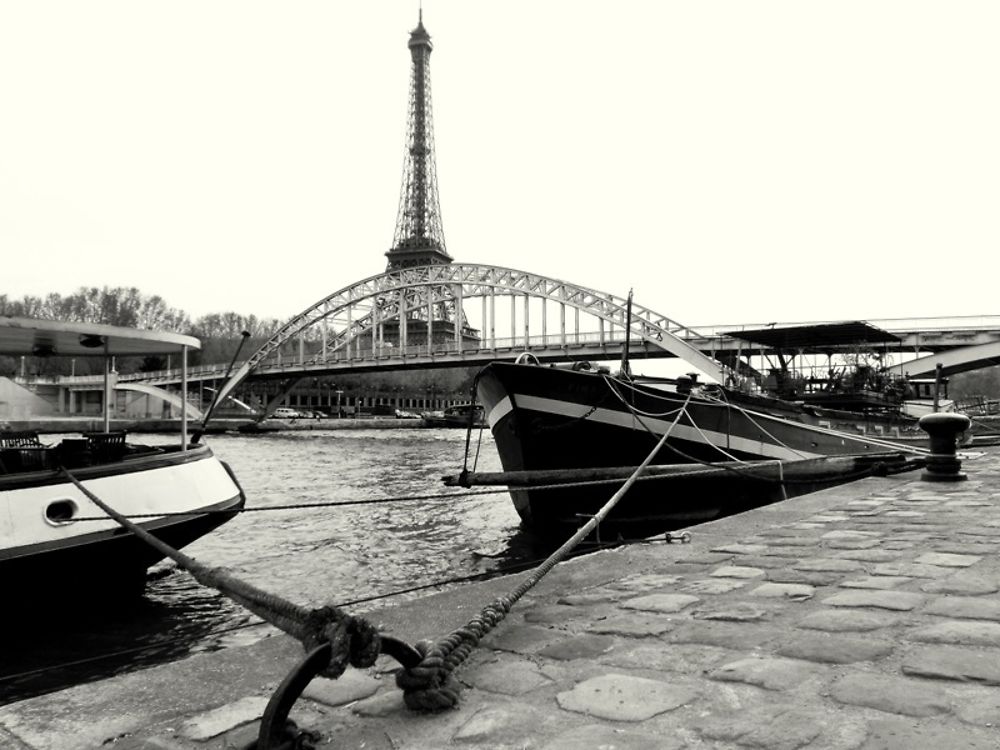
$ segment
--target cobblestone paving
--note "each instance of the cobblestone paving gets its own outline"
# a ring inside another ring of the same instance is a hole
[[[951,484],[921,482],[917,474],[868,481],[695,528],[691,545],[651,544],[600,554],[556,568],[478,648],[458,675],[464,687],[459,708],[430,716],[407,711],[384,661],[370,674],[350,671],[339,684],[317,679],[297,705],[292,718],[321,732],[329,746],[401,750],[445,748],[619,749],[916,750],[959,750],[1000,746],[1000,453],[964,463],[969,481]],[[254,737],[264,689],[164,726],[122,733],[112,749],[173,750],[234,748]],[[17,715],[0,712],[0,740],[8,730],[28,748],[36,748]]]

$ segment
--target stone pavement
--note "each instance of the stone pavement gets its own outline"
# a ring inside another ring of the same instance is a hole
[[[969,481],[951,484],[921,482],[918,472],[855,483],[693,528],[691,544],[651,543],[595,554],[557,566],[480,645],[457,675],[464,686],[459,708],[431,715],[408,711],[390,673],[395,664],[385,658],[369,673],[350,669],[339,681],[316,679],[296,705],[292,718],[323,735],[316,747],[398,750],[447,748],[618,749],[742,748],[839,750],[1000,748],[1000,452],[993,448],[986,456],[963,464]],[[245,648],[234,648],[0,708],[0,746],[20,750],[111,748],[118,750],[215,750],[241,747],[256,736],[256,723],[273,688],[301,656],[300,647],[281,635]],[[517,582],[512,578],[466,587],[372,614],[391,632],[408,641],[445,634]]]

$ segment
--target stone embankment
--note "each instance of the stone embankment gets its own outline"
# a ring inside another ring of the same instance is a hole
[[[382,417],[363,418],[339,418],[279,420],[271,419],[258,424],[245,418],[218,418],[211,421],[208,428],[208,433],[239,432],[264,432],[363,429],[419,428],[426,426],[423,419],[402,419]],[[35,431],[41,433],[63,433],[94,432],[103,430],[103,422],[100,418],[75,417],[71,418],[42,418],[27,420],[10,420],[0,422],[0,429],[18,431]],[[125,430],[131,433],[181,433],[180,419],[160,420],[154,419],[134,420],[113,419],[110,425],[110,430]],[[188,425],[189,432],[200,431],[200,422],[191,419]]]
[[[953,483],[921,482],[919,472],[863,481],[695,527],[689,545],[652,542],[588,556],[557,566],[480,645],[457,675],[464,687],[458,708],[428,715],[408,711],[390,673],[395,665],[384,656],[372,671],[349,670],[339,681],[315,679],[291,713],[296,722],[323,735],[317,746],[382,750],[457,748],[601,748],[823,750],[1000,748],[1000,451],[963,464],[969,480]],[[0,746],[24,749],[209,750],[241,747],[256,736],[257,722],[273,689],[301,657],[300,646],[276,634],[250,646],[215,653],[0,708]],[[510,578],[472,585],[369,614],[390,633],[409,642],[446,634],[520,579]]]

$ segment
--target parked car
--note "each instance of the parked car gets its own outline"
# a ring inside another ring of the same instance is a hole
[[[278,419],[293,419],[304,418],[306,415],[295,409],[287,407],[277,407],[271,416]]]

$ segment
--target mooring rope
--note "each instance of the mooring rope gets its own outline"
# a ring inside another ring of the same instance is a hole
[[[793,448],[782,441],[759,423],[755,417],[756,412],[751,412],[739,404],[735,404],[728,399],[728,397],[722,398],[715,395],[703,394],[707,399],[716,401],[724,404],[728,408],[734,408],[741,414],[755,427],[777,444],[802,458],[806,457],[803,452]],[[725,396],[725,390],[719,389],[723,396]]]
[[[203,585],[216,589],[266,621],[300,641],[307,652],[326,642],[331,642],[332,652],[330,663],[321,673],[334,680],[341,675],[349,664],[359,668],[372,666],[380,652],[380,637],[376,628],[364,619],[346,614],[334,606],[308,609],[258,588],[237,578],[224,569],[207,566],[168,545],[109,506],[87,488],[67,469],[61,467],[61,472],[92,502],[122,526],[175,562]]]
[[[655,447],[632,474],[595,515],[533,571],[529,576],[508,595],[499,597],[484,607],[480,613],[464,625],[438,641],[417,643],[416,647],[425,657],[416,667],[401,669],[397,674],[397,684],[404,692],[404,701],[408,707],[415,710],[436,711],[456,706],[458,702],[458,687],[452,677],[454,670],[462,664],[482,638],[504,619],[516,602],[559,562],[563,560],[579,543],[594,530],[628,491],[667,441],[676,419]]]
[[[797,422],[793,423],[822,434],[836,435],[853,442],[866,443],[877,447],[920,455],[926,455],[928,450],[866,435],[858,436],[829,428]],[[765,416],[755,412],[749,411],[743,406],[730,401],[725,395],[725,389],[719,388],[722,397],[717,395],[703,394],[707,400],[736,410],[777,444],[801,456],[802,452],[787,445],[765,428],[756,417]],[[609,376],[603,377],[608,386],[630,410],[635,416],[641,415],[654,418],[661,415],[644,412],[629,404],[609,381]],[[651,398],[665,400],[663,396],[647,391],[639,391]],[[638,390],[632,385],[616,380],[632,391]],[[792,421],[781,417],[770,415],[772,418],[787,422]]]
[[[695,429],[702,438],[705,444],[714,448],[731,461],[743,462],[726,451],[720,446],[712,442],[702,430],[687,410],[687,406],[691,399],[691,392],[682,406],[668,412],[658,413],[647,412],[639,409],[634,405],[628,402],[618,391],[615,384],[620,382],[628,387],[633,393],[638,392],[662,400],[668,400],[661,395],[638,391],[635,387],[621,381],[617,381],[605,375],[603,380],[610,390],[629,411],[636,420],[652,435],[657,434],[642,421],[642,417],[655,418],[661,418],[673,415],[679,412],[686,417],[691,426]],[[683,453],[671,446],[667,448],[684,457]]]
[[[240,513],[251,513],[277,511],[328,508],[333,507],[375,505],[390,503],[422,501],[443,501],[472,496],[494,494],[507,491],[504,489],[486,489],[461,492],[445,492],[386,497],[362,500],[325,501],[310,503],[294,503],[249,507],[234,509],[229,508],[200,510],[196,511],[155,512],[122,515],[127,518],[146,518],[176,516],[189,516],[195,513],[208,515],[219,514],[230,515]],[[104,516],[82,516],[69,519],[74,522],[81,521],[104,521],[108,519]]]
[[[478,383],[483,371],[482,369],[475,374],[471,387],[471,401],[469,407],[465,440],[465,453],[464,451],[462,474],[464,475],[468,473],[468,463],[470,450],[471,434],[475,421],[477,398]],[[478,462],[479,448],[477,444],[476,457],[473,464],[474,469]],[[483,425],[480,424],[479,437],[481,443]]]
[[[419,501],[443,501],[506,493],[510,491],[508,485],[498,485],[494,487],[456,492],[435,493],[379,498],[369,500],[327,501],[312,503],[300,503],[250,507],[179,511],[167,511],[126,514],[121,514],[123,518],[136,519],[199,515],[228,515],[274,511],[313,509],[347,506]],[[522,491],[541,491],[571,489],[609,484],[617,484],[625,481],[626,476],[519,486],[515,489]],[[639,477],[636,481],[649,482],[683,478],[704,473],[697,470],[667,474],[652,474]],[[82,522],[108,521],[108,516],[79,516],[68,520],[73,523]],[[710,462],[702,462],[707,466],[716,466]],[[692,459],[691,463],[700,463]],[[658,436],[651,431],[652,436]]]
[[[804,484],[814,484],[816,480],[807,478],[802,479],[784,478],[784,467],[781,459],[773,459],[777,463],[779,476],[775,478],[760,475],[746,469],[701,459],[686,453],[675,446],[667,444],[666,448],[691,463],[712,467],[734,473],[745,478],[762,482],[780,484],[783,496],[787,500],[787,493],[785,485]],[[879,462],[862,468],[851,474],[839,475],[838,481],[847,482],[873,475],[882,474],[898,473],[914,468],[920,464],[912,464],[905,461],[903,466],[892,468],[883,462]],[[656,437],[656,432],[637,414],[633,414],[635,418],[640,424],[651,436]],[[685,475],[668,475],[675,479]],[[737,463],[748,463],[737,460]]]
[[[739,459],[720,445],[714,443],[702,429],[694,418],[690,413],[687,408],[684,408],[684,415],[692,426],[702,439],[705,444],[714,446],[719,453],[730,460],[739,463],[746,463],[741,459]]]
[[[614,395],[635,414],[640,414],[652,418],[664,418],[672,416],[682,407],[677,407],[668,411],[660,413],[647,412],[639,409],[633,404],[628,403],[622,394],[617,389],[616,384],[619,383],[627,387],[634,393],[638,391],[651,398],[659,400],[666,400],[673,404],[673,401],[661,395],[644,391],[640,391],[631,385],[615,379],[608,375],[603,375],[602,377],[605,383]],[[596,405],[591,411],[592,412],[596,409]]]
[[[227,508],[121,514],[122,518],[133,519],[184,517],[195,515],[233,515],[276,511],[321,509],[325,508],[420,501],[449,501],[482,496],[509,493],[510,485],[498,485],[494,487],[457,492],[435,493],[388,497],[366,500],[326,501],[311,503],[298,503],[236,508]],[[626,477],[610,477],[531,485],[516,486],[517,491],[535,492],[572,489],[622,483]],[[694,457],[668,444],[666,449],[684,458],[687,463],[733,472],[751,479],[774,482],[782,481],[731,466]],[[666,474],[655,474],[640,476],[637,481],[644,482],[667,481],[702,475],[700,469]],[[72,523],[108,521],[108,515],[96,516],[79,516],[68,520]],[[658,437],[657,433],[637,418],[647,432],[654,438]],[[771,459],[768,464],[779,463],[782,459]],[[737,459],[737,463],[748,465],[748,462]],[[786,479],[787,483],[796,483],[796,479]]]
[[[458,583],[463,583],[486,580],[521,572],[526,568],[539,564],[543,560],[534,560],[515,564],[473,574],[442,579],[420,585],[341,602],[336,606],[343,607],[383,600],[409,593],[435,588],[441,588]],[[57,663],[20,672],[0,675],[0,683],[10,682],[52,672],[59,672],[68,668],[135,654],[149,653],[158,651],[164,647],[165,643],[161,642],[117,650],[83,658]],[[589,543],[599,550],[619,547],[673,543],[671,539],[659,537],[623,540],[601,543]],[[264,624],[258,619],[252,619],[245,622],[209,631],[200,637],[204,639],[216,638],[234,632],[260,627]],[[169,638],[166,642],[187,642],[180,638]]]

